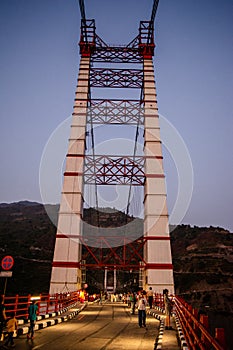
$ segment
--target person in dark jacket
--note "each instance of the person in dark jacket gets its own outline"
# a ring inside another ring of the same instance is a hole
[[[163,292],[164,303],[166,319],[165,320],[165,329],[172,329],[170,322],[171,315],[173,306],[171,301],[168,295],[168,290],[166,289],[164,289]]]
[[[29,331],[27,335],[27,339],[30,339],[30,333],[31,335],[31,339],[35,338],[34,337],[34,331],[35,323],[37,319],[38,307],[35,303],[34,299],[28,309],[28,316],[30,323]]]

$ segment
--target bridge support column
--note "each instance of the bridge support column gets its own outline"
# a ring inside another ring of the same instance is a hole
[[[146,243],[144,247],[144,260],[146,264],[144,272],[144,290],[151,286],[156,293],[161,293],[164,288],[168,289],[170,294],[174,292],[173,270],[170,243],[169,226],[166,199],[166,188],[165,181],[160,133],[158,110],[156,98],[156,93],[153,63],[152,58],[144,59],[144,113],[145,117],[144,132],[145,177],[144,196],[144,239],[146,239]]]
[[[83,191],[83,173],[86,131],[86,121],[89,86],[90,57],[81,57],[80,66],[72,121],[68,152],[66,159],[66,169],[64,175],[63,188],[61,198],[55,247],[50,285],[50,294],[59,293],[69,291],[74,291],[81,288],[81,272],[79,264],[81,260],[81,244],[79,239],[82,234],[82,222],[81,218],[83,199],[82,195]]]

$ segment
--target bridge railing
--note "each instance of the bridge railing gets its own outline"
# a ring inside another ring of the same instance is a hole
[[[80,301],[80,296],[78,290],[77,292],[65,293],[51,295],[49,294],[41,294],[37,296],[28,295],[26,296],[14,295],[16,296],[4,296],[4,304],[6,308],[6,317],[13,313],[17,318],[28,319],[28,308],[32,301],[35,300],[38,307],[39,315],[41,315],[53,312],[58,312]]]
[[[182,298],[178,297],[173,297],[174,303],[174,311],[178,318],[184,334],[187,343],[190,350],[224,350],[226,349],[224,329],[222,328],[215,328],[215,336],[210,335],[208,316],[203,314],[198,315],[198,309],[193,308],[192,306],[185,302]]]
[[[187,343],[190,350],[225,350],[225,337],[223,328],[215,328],[215,336],[210,334],[208,320],[208,316],[204,315],[198,315],[198,310],[194,308],[178,296],[173,296],[174,306],[174,311],[179,320],[181,326]],[[18,318],[28,319],[28,308],[32,300],[36,300],[39,310],[39,314],[41,315],[53,312],[58,312],[82,300],[78,291],[75,292],[50,295],[51,294],[41,294],[36,297],[31,295],[23,296],[16,295],[14,296],[4,296],[4,304],[6,308],[6,314],[7,318],[12,312]],[[156,294],[154,300],[154,304],[164,310],[164,304],[163,295],[159,294]]]

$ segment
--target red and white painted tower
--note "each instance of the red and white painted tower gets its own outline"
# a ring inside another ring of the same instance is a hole
[[[140,22],[139,35],[126,46],[109,46],[95,33],[95,20],[86,20],[83,2],[80,0],[82,17],[80,48],[81,57],[67,157],[57,231],[50,287],[50,294],[75,290],[82,287],[82,272],[91,269],[112,270],[139,271],[142,278],[142,285],[145,290],[151,285],[156,292],[161,292],[165,288],[174,293],[173,271],[170,242],[168,214],[166,200],[166,189],[164,172],[153,62],[154,48],[153,24],[158,2],[154,1],[151,20]],[[128,235],[128,226],[122,227],[122,232],[98,228],[94,230],[83,221],[83,209],[87,202],[87,189],[88,185],[95,195],[95,208],[98,212],[98,188],[109,186],[124,186],[127,200],[125,206],[126,213],[130,213],[129,206],[139,199],[137,195],[132,196],[132,188],[142,188],[143,196],[142,200],[144,228],[139,236]],[[114,135],[121,135],[120,125],[135,130],[134,145],[129,154],[119,153],[120,143],[109,152],[98,153],[100,148],[95,146],[96,134],[101,125],[101,136],[105,128],[115,128]],[[143,147],[138,151],[139,134],[143,138]],[[87,146],[91,142],[90,150]]]

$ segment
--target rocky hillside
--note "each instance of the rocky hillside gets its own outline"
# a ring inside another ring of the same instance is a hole
[[[14,259],[13,274],[12,278],[8,278],[7,289],[7,293],[18,294],[45,292],[49,290],[48,289],[50,279],[51,263],[53,256],[53,250],[55,239],[56,228],[51,222],[47,214],[43,205],[25,201],[11,204],[0,204],[0,259],[7,255],[11,255]],[[51,208],[56,214],[58,211],[58,206],[51,206]],[[1,289],[1,294],[3,290],[3,281],[1,281]]]
[[[188,225],[180,225],[171,234],[171,243],[174,267],[174,277],[176,290],[176,294],[181,296],[194,307],[198,308],[201,313],[206,313],[209,317],[209,325],[214,335],[214,328],[224,327],[228,346],[228,349],[233,349],[233,252],[233,234],[219,227],[191,227]]]
[[[183,296],[185,300],[205,312],[214,314],[215,322],[221,315],[231,317],[233,322],[233,234],[219,227],[191,227],[187,225],[180,225],[171,231],[171,244],[174,268],[174,274],[176,294]],[[56,229],[49,219],[43,205],[25,201],[11,204],[0,204],[0,260],[6,255],[13,255],[15,262],[13,269],[13,277],[8,279],[7,292],[14,294],[48,292]],[[91,220],[99,221],[102,227],[108,227],[113,221],[121,225],[134,219],[130,217],[125,217],[124,213],[108,210],[106,216],[103,209],[99,216],[93,209],[85,210],[84,216],[87,222]],[[136,219],[131,231],[139,235],[142,231],[142,220]],[[58,211],[58,206],[48,205],[47,209],[56,219]],[[3,290],[4,281],[2,277],[0,294]],[[99,276],[91,276],[96,282]]]

